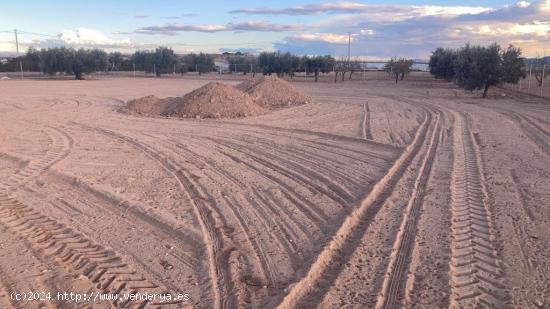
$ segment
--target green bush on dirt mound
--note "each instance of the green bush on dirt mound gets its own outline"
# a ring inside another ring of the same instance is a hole
[[[256,103],[268,109],[275,109],[306,104],[312,102],[311,97],[303,94],[288,82],[280,78],[273,76],[263,76],[259,78],[246,81],[236,86],[236,88],[249,94]]]
[[[231,86],[216,82],[211,82],[189,93],[182,97],[171,97],[160,99],[153,96],[149,96],[127,102],[126,110],[140,114],[146,114],[152,116],[165,116],[185,118],[234,118],[261,115],[267,113],[268,111],[254,102],[249,95]]]

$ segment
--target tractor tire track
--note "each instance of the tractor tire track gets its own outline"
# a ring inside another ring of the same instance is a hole
[[[370,117],[371,119],[371,113],[368,102],[365,102],[363,106],[364,111],[364,115],[362,123],[362,138],[366,140],[373,140],[373,138],[371,130],[371,122]]]
[[[541,151],[546,155],[550,157],[550,134],[543,128],[527,117],[514,112],[500,112],[504,115],[510,118],[513,122],[517,124],[520,129],[524,132],[528,139]]]
[[[452,195],[452,231],[450,272],[451,282],[451,293],[450,306],[454,308],[475,307],[484,306],[502,309],[505,292],[502,280],[503,273],[493,242],[495,237],[486,203],[487,195],[477,152],[465,118],[459,114],[455,118],[454,147],[454,158],[451,189]]]
[[[32,160],[25,166],[16,173],[1,182],[0,183],[0,193],[7,193],[16,189],[31,179],[36,177],[69,155],[74,143],[71,137],[63,131],[56,128],[50,127],[47,132],[52,144],[44,157],[37,160]]]
[[[87,277],[96,288],[104,293],[115,293],[119,295],[126,295],[138,293],[167,293],[164,288],[145,277],[130,266],[115,252],[96,243],[84,235],[77,232],[65,225],[61,224],[13,198],[0,193],[0,222],[9,229],[29,241],[31,245],[39,249],[47,256],[53,257],[59,263]],[[112,301],[112,305],[118,308],[131,307],[143,308],[147,305],[159,307],[163,305],[167,307],[177,305],[176,303],[167,303],[143,301],[138,301],[117,299]]]
[[[414,185],[414,190],[406,208],[402,223],[394,243],[392,253],[380,295],[377,303],[376,308],[395,308],[400,307],[400,299],[404,294],[404,288],[406,281],[405,277],[415,240],[416,228],[422,207],[423,200],[426,190],[426,185],[430,177],[434,157],[437,150],[439,141],[441,138],[441,131],[440,118],[443,116],[440,114],[437,118],[430,141],[427,152],[420,168],[420,171]]]
[[[330,242],[318,256],[302,279],[298,281],[278,306],[280,308],[294,308],[303,307],[306,302],[318,302],[325,291],[340,271],[353,248],[357,244],[358,232],[364,231],[364,226],[368,224],[368,218],[372,217],[380,207],[387,196],[403,173],[405,169],[419,151],[426,137],[428,127],[432,120],[432,115],[426,110],[425,116],[422,123],[417,131],[414,140],[406,148],[387,173],[372,189],[359,208],[353,211],[344,221]]]
[[[214,308],[224,308],[233,307],[235,300],[228,289],[231,285],[230,280],[229,267],[227,267],[227,259],[232,249],[223,243],[228,241],[220,230],[221,226],[216,223],[212,213],[220,214],[213,207],[212,201],[199,189],[199,185],[194,181],[189,173],[175,164],[163,154],[154,150],[147,145],[137,140],[115,132],[105,129],[95,128],[82,124],[77,124],[85,129],[99,132],[112,137],[117,138],[132,145],[156,161],[177,180],[181,189],[188,197],[194,209],[195,215],[200,225],[203,236],[203,240],[206,247],[209,267],[209,274],[212,284],[212,291],[214,295]]]

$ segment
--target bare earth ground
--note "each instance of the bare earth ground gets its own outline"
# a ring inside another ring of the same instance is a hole
[[[378,77],[342,83],[297,81],[292,83],[317,102],[260,116],[234,120],[183,120],[130,116],[116,111],[127,100],[153,94],[160,97],[181,96],[209,82],[208,78],[182,79],[113,78],[89,81],[0,81],[0,308],[162,307],[232,308],[236,307],[327,308],[440,308],[445,307],[544,308],[550,306],[550,189],[550,102],[510,92],[504,97],[497,91],[486,101],[417,73],[398,85]],[[11,293],[27,291],[129,293],[187,293],[191,299],[183,302],[105,301],[85,302],[10,300]],[[238,80],[225,80],[234,86]]]

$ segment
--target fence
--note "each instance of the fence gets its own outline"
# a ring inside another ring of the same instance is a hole
[[[537,67],[533,65],[528,65],[527,68],[526,77],[520,80],[518,84],[506,84],[502,87],[509,89],[520,92],[538,96],[548,98],[550,98],[550,74],[546,71],[550,69],[550,65],[545,65]],[[539,71],[539,76],[542,76],[542,82],[539,82],[535,76],[535,70]],[[544,77],[545,74],[548,74],[548,76]]]

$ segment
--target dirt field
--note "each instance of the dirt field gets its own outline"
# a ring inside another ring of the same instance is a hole
[[[508,91],[505,97],[497,90],[485,101],[418,72],[397,86],[389,80],[373,78],[342,83],[292,82],[316,102],[277,111],[266,115],[230,120],[214,120],[150,118],[116,112],[128,100],[153,94],[159,97],[181,96],[209,82],[205,79],[115,78],[85,81],[0,81],[0,308],[164,307],[169,308],[396,308],[492,307],[541,308],[550,307],[550,101]],[[77,303],[57,299],[57,292],[73,292],[96,296],[100,293],[166,293],[187,295],[181,301],[91,299]],[[10,294],[51,291],[53,300],[12,300]],[[234,79],[222,81],[235,86],[239,81]]]

